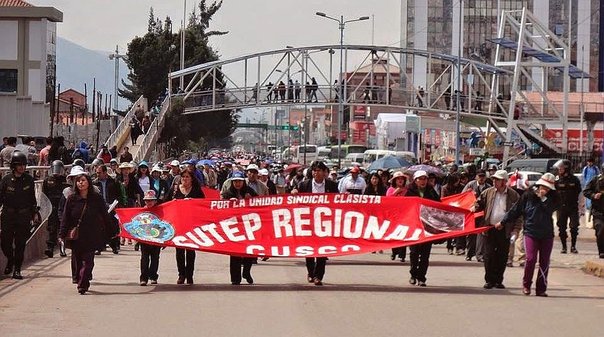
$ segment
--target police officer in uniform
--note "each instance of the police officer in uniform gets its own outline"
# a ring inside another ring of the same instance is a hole
[[[560,160],[554,165],[558,170],[558,174],[555,185],[556,190],[558,191],[562,202],[561,206],[558,210],[558,218],[557,225],[559,229],[559,235],[562,245],[561,254],[567,254],[567,234],[566,229],[568,224],[570,228],[571,240],[571,253],[578,254],[576,247],[579,225],[579,206],[578,208],[579,195],[581,192],[581,184],[579,179],[571,173],[571,161],[566,160]]]
[[[599,257],[600,259],[604,259],[604,173],[601,173],[590,180],[583,191],[584,196],[592,201],[592,206],[591,211],[593,216],[594,226]],[[603,162],[600,172],[604,172],[604,164]]]
[[[0,182],[0,203],[3,207],[0,219],[1,228],[0,235],[0,245],[2,250],[8,261],[7,265],[4,271],[5,276],[12,272],[12,279],[24,279],[21,275],[21,269],[24,257],[25,246],[30,233],[31,222],[37,214],[37,202],[35,196],[34,178],[25,171],[27,163],[27,158],[25,154],[19,151],[14,151],[12,155],[10,165],[12,172],[5,176]]]
[[[49,199],[52,205],[52,211],[48,220],[47,230],[49,234],[47,242],[47,248],[44,252],[47,257],[52,258],[54,254],[54,249],[57,242],[57,236],[60,224],[58,212],[60,199],[63,195],[63,190],[68,187],[64,173],[64,166],[63,162],[59,160],[52,161],[50,176],[45,179],[43,183],[43,192]],[[61,248],[61,256],[63,252]]]

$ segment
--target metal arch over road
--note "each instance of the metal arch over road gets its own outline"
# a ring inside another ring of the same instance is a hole
[[[579,117],[566,114],[544,114],[543,109],[524,102],[521,111],[498,95],[504,90],[519,103],[521,97],[527,97],[521,92],[519,83],[514,82],[514,70],[497,67],[467,58],[459,58],[460,72],[457,68],[457,56],[412,49],[404,49],[385,46],[343,45],[343,70],[346,80],[343,88],[344,106],[368,106],[389,111],[406,111],[429,116],[441,116],[455,113],[458,72],[462,79],[462,110],[459,116],[487,120],[490,127],[502,137],[506,137],[502,129],[510,123],[532,126],[552,122],[566,124],[570,119],[579,121]],[[293,105],[337,107],[339,86],[333,82],[339,77],[335,65],[339,65],[339,44],[281,49],[247,55],[227,60],[214,61],[170,73],[169,86],[176,79],[184,78],[184,85],[175,96],[181,96],[186,104],[185,113],[190,114],[220,110]],[[540,140],[542,144],[550,145],[547,140],[533,133],[531,138]],[[528,137],[521,135],[521,139],[528,144],[532,143]],[[407,65],[405,71],[401,73],[401,64]]]

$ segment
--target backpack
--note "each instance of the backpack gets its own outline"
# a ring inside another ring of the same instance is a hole
[[[73,153],[72,154],[72,159],[81,159],[83,158],[82,151],[81,153],[80,149],[75,149]]]

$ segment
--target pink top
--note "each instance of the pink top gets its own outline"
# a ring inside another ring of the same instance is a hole
[[[395,194],[396,188],[391,186],[387,189],[386,196],[403,196],[406,194],[407,190],[407,188],[406,187],[402,188],[402,192],[399,194]]]

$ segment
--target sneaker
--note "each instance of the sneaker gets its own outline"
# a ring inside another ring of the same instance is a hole
[[[523,291],[523,294],[527,296],[530,295],[531,291],[530,288],[528,288],[524,287],[522,293]]]
[[[563,247],[560,252],[562,254],[567,254],[567,249],[564,247]]]
[[[472,257],[470,256],[466,256],[465,260],[467,261],[471,261],[472,259]]]
[[[101,255],[101,251],[100,250],[96,250],[95,253],[95,255]]]
[[[308,283],[312,283],[314,282],[314,278],[310,276],[307,276],[307,281]]]
[[[49,249],[51,248],[47,249],[44,252],[44,253],[48,258],[52,258],[53,256],[53,249]]]
[[[418,281],[418,286],[422,287],[426,287],[427,285],[425,281]]]
[[[185,280],[185,277],[183,276],[179,276],[176,283],[179,284],[184,284]]]
[[[535,296],[544,297],[548,297],[548,294],[545,292],[539,292],[535,294],[537,295]]]
[[[147,281],[145,280],[141,280],[139,284],[141,285],[139,286],[147,286]]]
[[[491,289],[495,286],[491,283],[488,283],[488,282],[484,284],[483,287],[485,289]]]
[[[158,283],[157,280],[153,279],[150,281],[150,284],[155,285]]]
[[[21,280],[23,279],[23,275],[22,277],[20,270],[15,270],[13,273],[12,278],[14,279]]]
[[[456,251],[456,255],[458,256],[465,255],[465,249],[460,249]]]
[[[504,284],[500,283],[499,283],[495,285],[495,288],[500,289],[504,289],[506,288]]]
[[[578,254],[578,249],[577,251],[576,247],[571,247],[570,253],[571,252],[573,254]]]
[[[316,286],[321,286],[323,285],[322,280],[318,279],[320,278],[315,277],[313,280],[313,282],[315,285]]]
[[[415,278],[411,277],[409,280],[409,284],[414,285],[418,284],[417,283],[417,280]]]
[[[449,255],[453,255],[454,253],[453,249],[449,249],[447,250]]]

